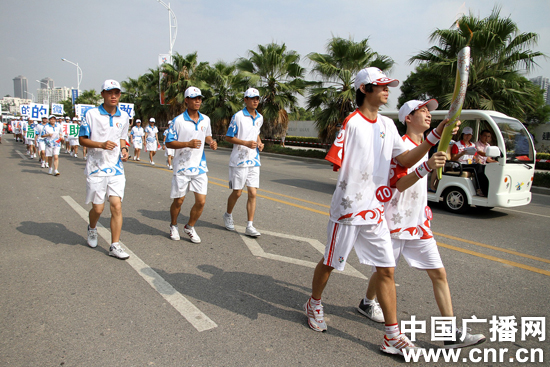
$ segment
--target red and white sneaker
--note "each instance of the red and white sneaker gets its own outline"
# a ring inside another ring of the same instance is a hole
[[[384,335],[384,339],[383,343],[380,348],[381,351],[386,353],[391,354],[403,355],[403,350],[409,350],[418,349],[408,338],[405,334],[400,334],[394,338],[388,339],[386,335]]]
[[[320,304],[316,306],[311,306],[309,299],[304,305],[304,310],[308,319],[308,324],[313,331],[323,332],[327,330],[327,326],[324,320],[323,306]]]

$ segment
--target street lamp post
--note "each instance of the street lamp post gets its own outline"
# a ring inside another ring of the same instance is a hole
[[[169,52],[170,58],[172,57],[173,49],[177,35],[177,20],[175,14],[171,9],[170,7],[170,3],[166,4],[161,0],[156,0],[169,11],[169,29],[170,45]],[[173,20],[173,25],[172,23]]]
[[[51,92],[50,85],[48,83],[38,80],[35,81],[38,82],[38,83],[46,85],[48,100],[48,106],[50,106],[50,96]],[[41,103],[43,103],[43,101],[38,101]]]
[[[24,92],[30,95],[31,95],[32,99],[32,102],[35,102],[35,98],[33,94],[29,92],[26,91]]]
[[[64,58],[61,58],[61,60],[69,63],[77,67],[77,90],[80,91],[80,85],[82,78],[83,75],[82,70],[77,63],[72,62]]]

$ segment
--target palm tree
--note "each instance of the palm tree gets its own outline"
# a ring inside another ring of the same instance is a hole
[[[243,108],[243,93],[249,81],[242,73],[238,71],[235,64],[230,64],[220,61],[209,67],[209,65],[198,72],[197,78],[202,80],[207,86],[201,91],[205,97],[202,109],[204,113],[210,117],[212,126],[213,134],[224,135],[226,131],[232,116],[237,112]]]
[[[91,90],[86,90],[79,95],[75,102],[75,104],[90,104],[95,106],[99,105],[102,100],[102,99],[101,95],[97,93],[94,89],[89,89]]]
[[[307,56],[314,65],[312,72],[323,81],[310,89],[307,104],[309,110],[321,109],[320,113],[315,116],[315,120],[321,139],[326,142],[332,140],[340,123],[355,109],[355,91],[353,87],[354,78],[358,71],[366,67],[372,66],[377,67],[384,71],[389,71],[395,63],[390,57],[376,53],[369,47],[367,38],[356,43],[351,37],[348,39],[333,37],[326,46],[327,54],[311,53]]]
[[[520,74],[530,71],[536,64],[535,59],[545,54],[529,49],[537,44],[538,35],[534,33],[520,33],[517,26],[510,17],[504,18],[500,17],[500,8],[495,7],[488,18],[480,19],[471,13],[462,17],[457,21],[457,25],[450,29],[438,29],[431,34],[430,40],[438,44],[412,57],[409,62],[418,62],[421,68],[411,75],[417,85],[416,92],[427,98],[437,98],[442,108],[450,106],[454,84],[458,51],[470,43],[471,57],[468,89],[463,108],[494,110],[522,119],[536,108],[536,99],[531,98],[533,90],[528,80]],[[417,97],[409,94],[400,96],[400,102]],[[410,89],[403,92],[411,93]]]
[[[196,52],[188,54],[184,57],[177,53],[172,57],[172,63],[166,63],[162,65],[161,70],[163,76],[161,86],[165,91],[165,98],[169,107],[171,115],[174,117],[184,112],[186,108],[185,104],[184,93],[189,86],[194,86],[203,89],[206,85],[200,79],[195,77],[195,73],[207,67],[208,63],[198,63],[198,54]]]
[[[237,61],[237,68],[242,71],[244,76],[250,79],[250,84],[260,91],[260,103],[258,108],[264,118],[264,123],[262,127],[262,137],[268,139],[281,136],[288,126],[288,114],[286,110],[293,110],[297,105],[297,94],[303,95],[307,83],[303,78],[306,70],[299,65],[300,57],[295,51],[288,50],[285,44],[280,45],[275,43],[264,45],[258,45],[258,51],[249,50],[249,59],[242,58]]]

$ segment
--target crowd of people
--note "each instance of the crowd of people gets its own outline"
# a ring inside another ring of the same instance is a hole
[[[424,137],[431,124],[430,112],[438,107],[437,101],[409,101],[401,107],[398,120],[406,126],[407,133],[401,138],[393,121],[379,114],[379,108],[388,102],[389,87],[396,87],[400,81],[389,78],[375,67],[360,70],[355,79],[357,110],[348,116],[326,158],[339,173],[331,204],[325,253],[314,270],[311,296],[303,306],[310,329],[322,332],[327,330],[321,298],[333,269],[343,270],[351,250],[355,249],[360,262],[371,266],[373,271],[365,296],[360,302],[358,311],[373,320],[385,324],[385,333],[380,349],[386,353],[403,355],[405,351],[417,348],[398,327],[394,270],[400,256],[411,266],[426,271],[433,284],[434,294],[441,316],[454,316],[446,274],[430,225],[432,214],[427,204],[427,173],[444,166],[447,159],[445,152],[437,152],[428,159],[428,151],[439,142],[446,119]],[[129,145],[134,149],[133,159],[139,161],[144,142],[152,165],[155,153],[161,146],[153,117],[144,130],[139,119],[129,132],[129,117],[118,108],[121,92],[120,84],[114,80],[106,80],[101,88],[102,104],[87,111],[79,132],[78,143],[87,149],[86,172],[86,203],[93,204],[89,214],[87,242],[90,247],[98,246],[97,225],[107,199],[111,210],[111,240],[109,255],[125,260],[130,256],[119,243],[122,226],[122,204],[126,182],[123,164],[129,158]],[[202,242],[194,226],[204,210],[208,188],[207,165],[204,149],[206,145],[216,151],[218,143],[212,137],[210,118],[200,112],[203,96],[199,88],[189,87],[184,94],[186,110],[170,122],[163,139],[168,165],[173,171],[172,177],[169,236],[173,240],[180,240],[178,218],[185,198],[191,191],[195,199],[183,231],[194,244]],[[253,223],[256,207],[256,194],[260,181],[260,154],[264,146],[260,137],[263,117],[257,110],[261,94],[254,87],[244,93],[244,108],[234,115],[229,125],[225,140],[233,145],[229,161],[229,195],[223,219],[226,230],[235,231],[232,212],[243,190],[247,189],[247,222],[245,234],[252,237],[262,236]],[[46,164],[58,174],[58,157],[63,137],[55,117],[51,117],[49,123],[43,119],[40,135],[45,147]],[[447,348],[465,347],[485,342],[485,336],[449,325],[447,332],[453,337],[444,343]],[[460,144],[468,148],[469,129],[464,128]],[[466,159],[468,152],[453,152],[453,158]],[[484,136],[479,151],[488,143]]]
[[[78,117],[73,118],[51,115],[48,117],[43,117],[39,119],[34,119],[26,117],[20,117],[9,122],[14,135],[14,141],[23,143],[26,147],[26,154],[31,159],[37,159],[41,168],[49,168],[48,175],[59,176],[59,157],[62,147],[65,147],[65,153],[78,159],[78,151],[80,146],[78,137],[70,134],[69,129],[63,129],[63,124],[74,124],[80,126],[82,120]],[[84,146],[83,151],[83,158],[86,159],[86,149]],[[0,139],[2,134],[0,131]]]

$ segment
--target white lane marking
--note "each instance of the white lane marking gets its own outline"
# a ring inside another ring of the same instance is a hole
[[[256,256],[284,262],[311,268],[316,268],[317,263],[313,262],[265,252],[255,239],[245,235],[245,227],[235,226],[235,227],[243,241],[247,246],[253,255]],[[324,254],[325,246],[316,239],[305,238],[297,236],[261,230],[263,234],[277,237],[306,242],[308,243],[322,254]],[[345,269],[340,273],[350,276],[356,277],[362,279],[367,280],[368,278],[347,263]]]
[[[546,218],[550,218],[550,216],[535,213],[531,213],[517,210],[515,210],[507,208],[499,208],[497,209],[502,210],[516,212],[518,213],[531,215],[538,216]]]
[[[200,332],[217,327],[218,325],[202,312],[151,268],[138,257],[126,246],[123,246],[131,257],[125,261],[154,289],[168,302],[194,327]],[[69,196],[61,196],[88,224],[88,212]],[[110,231],[98,223],[97,226],[98,234],[110,244],[111,238]]]
[[[28,158],[24,155],[24,154],[17,150],[15,150],[17,154],[18,154],[22,157],[20,158],[26,159]]]

